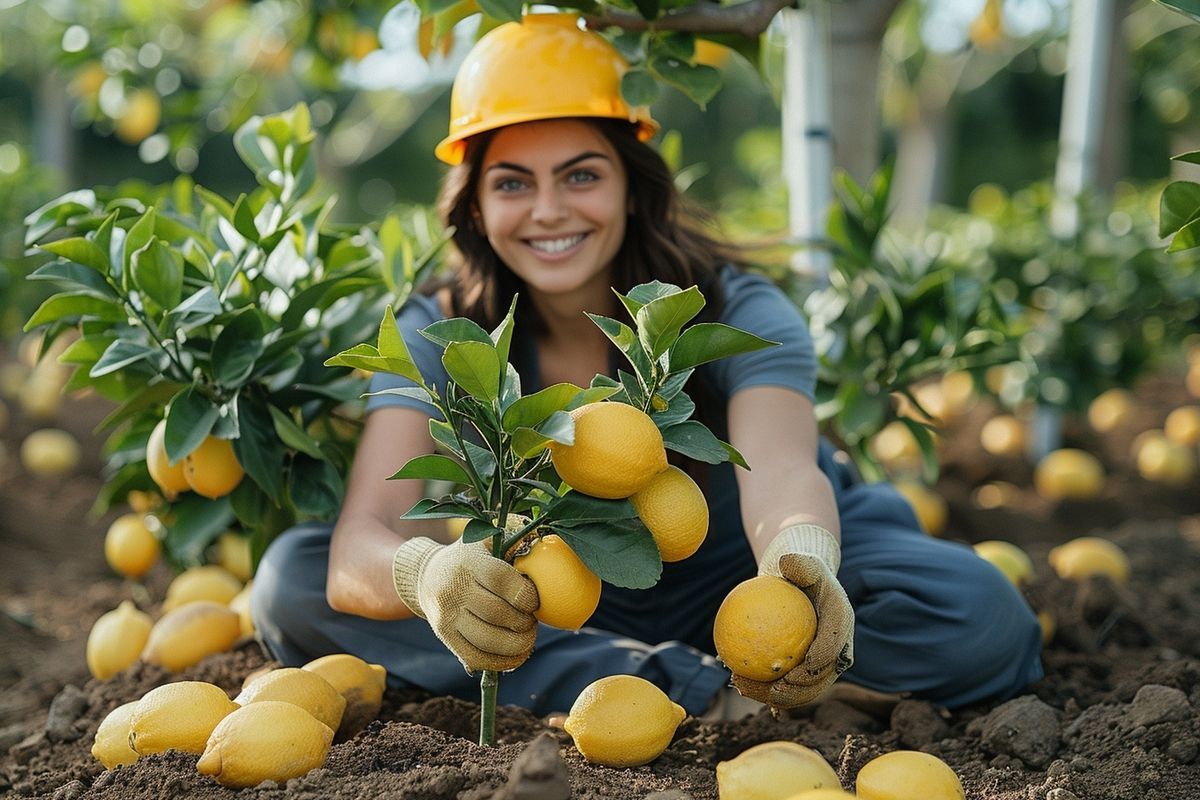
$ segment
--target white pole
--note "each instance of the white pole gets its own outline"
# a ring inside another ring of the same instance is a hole
[[[783,165],[789,200],[789,224],[793,239],[807,246],[796,254],[791,265],[795,271],[812,276],[822,283],[827,280],[831,262],[829,251],[811,247],[826,239],[827,211],[832,198],[832,133],[831,129],[830,10],[828,0],[809,0],[801,10],[784,10],[781,14],[785,43],[782,111]]]
[[[1075,234],[1079,225],[1077,200],[1082,191],[1093,185],[1096,177],[1108,66],[1107,62],[1112,34],[1113,0],[1072,0],[1068,38],[1068,59],[1061,118],[1058,156],[1055,174],[1055,204],[1052,211],[1051,226],[1056,236],[1067,239]]]

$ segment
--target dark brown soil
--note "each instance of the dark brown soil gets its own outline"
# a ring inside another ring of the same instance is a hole
[[[269,784],[239,793],[243,797],[421,798],[425,799],[560,798],[716,798],[715,765],[760,742],[787,738],[820,750],[851,790],[859,767],[876,754],[902,748],[921,749],[941,757],[959,773],[969,798],[1179,800],[1200,797],[1200,532],[1200,486],[1168,490],[1137,478],[1126,454],[1136,432],[1160,425],[1168,410],[1188,400],[1177,375],[1164,375],[1141,387],[1139,416],[1119,432],[1102,438],[1077,425],[1068,426],[1067,441],[1102,455],[1111,474],[1103,498],[1087,503],[1048,504],[1029,491],[1030,467],[985,456],[976,445],[978,428],[990,411],[981,405],[950,431],[939,491],[951,502],[951,531],[966,541],[1003,537],[1026,547],[1038,569],[1030,600],[1058,616],[1058,632],[1045,653],[1047,676],[1014,701],[948,712],[921,701],[904,701],[887,714],[873,714],[832,701],[776,719],[765,713],[738,723],[706,724],[687,718],[667,752],[647,767],[619,770],[588,765],[565,734],[518,708],[500,709],[497,748],[475,746],[478,707],[468,702],[410,692],[388,692],[380,718],[351,740],[334,746],[324,766],[283,786]],[[247,673],[266,662],[258,646],[249,642],[177,676],[140,664],[104,683],[88,678],[84,660],[85,637],[94,619],[136,591],[107,571],[100,548],[109,519],[91,520],[85,516],[99,486],[99,448],[89,429],[106,411],[105,403],[69,401],[53,424],[70,429],[85,442],[86,461],[69,480],[40,481],[25,474],[15,456],[24,435],[38,426],[10,406],[11,423],[0,436],[10,456],[0,460],[0,789],[6,796],[55,798],[232,797],[236,794],[195,773],[196,757],[174,753],[144,758],[133,766],[106,772],[89,754],[96,727],[109,710],[162,683],[182,677],[214,682],[234,694]],[[1099,531],[1130,553],[1134,578],[1123,588],[1099,579],[1079,586],[1054,579],[1044,558],[1051,545]],[[993,479],[1025,487],[1002,509],[981,509],[971,501],[973,487]],[[169,576],[160,564],[147,581],[151,596],[160,597]]]

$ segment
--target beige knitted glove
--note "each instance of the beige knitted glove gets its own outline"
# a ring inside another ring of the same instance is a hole
[[[840,560],[840,546],[831,533],[818,525],[797,525],[785,529],[769,544],[760,564],[759,573],[782,577],[800,588],[813,604],[817,618],[816,635],[803,661],[783,676],[771,682],[760,682],[734,675],[733,683],[742,695],[777,708],[791,708],[812,702],[833,683],[836,678],[853,664],[854,612],[844,590],[836,578]]]
[[[399,598],[418,616],[427,620],[435,634],[458,658],[469,672],[481,670],[507,671],[517,668],[528,658],[534,646],[537,622],[532,613],[540,604],[536,586],[506,562],[490,555],[484,546],[476,544],[441,545],[428,538],[418,537],[406,542],[397,549],[393,559],[393,582]]]

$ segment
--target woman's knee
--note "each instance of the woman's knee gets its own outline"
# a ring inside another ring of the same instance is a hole
[[[268,620],[277,624],[294,615],[312,613],[305,598],[318,594],[323,601],[328,555],[328,544],[332,526],[324,523],[305,523],[283,532],[272,541],[263,555],[257,568],[251,593],[251,611],[257,625]]]

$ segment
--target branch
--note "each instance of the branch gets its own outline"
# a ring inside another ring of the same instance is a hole
[[[715,34],[720,33],[733,33],[749,38],[756,38],[766,30],[770,22],[781,10],[795,5],[796,0],[751,0],[733,5],[726,6],[701,0],[679,11],[669,12],[656,20],[648,20],[637,14],[617,11],[596,15],[585,15],[584,19],[588,28],[618,27],[626,30],[637,31],[649,30]]]

